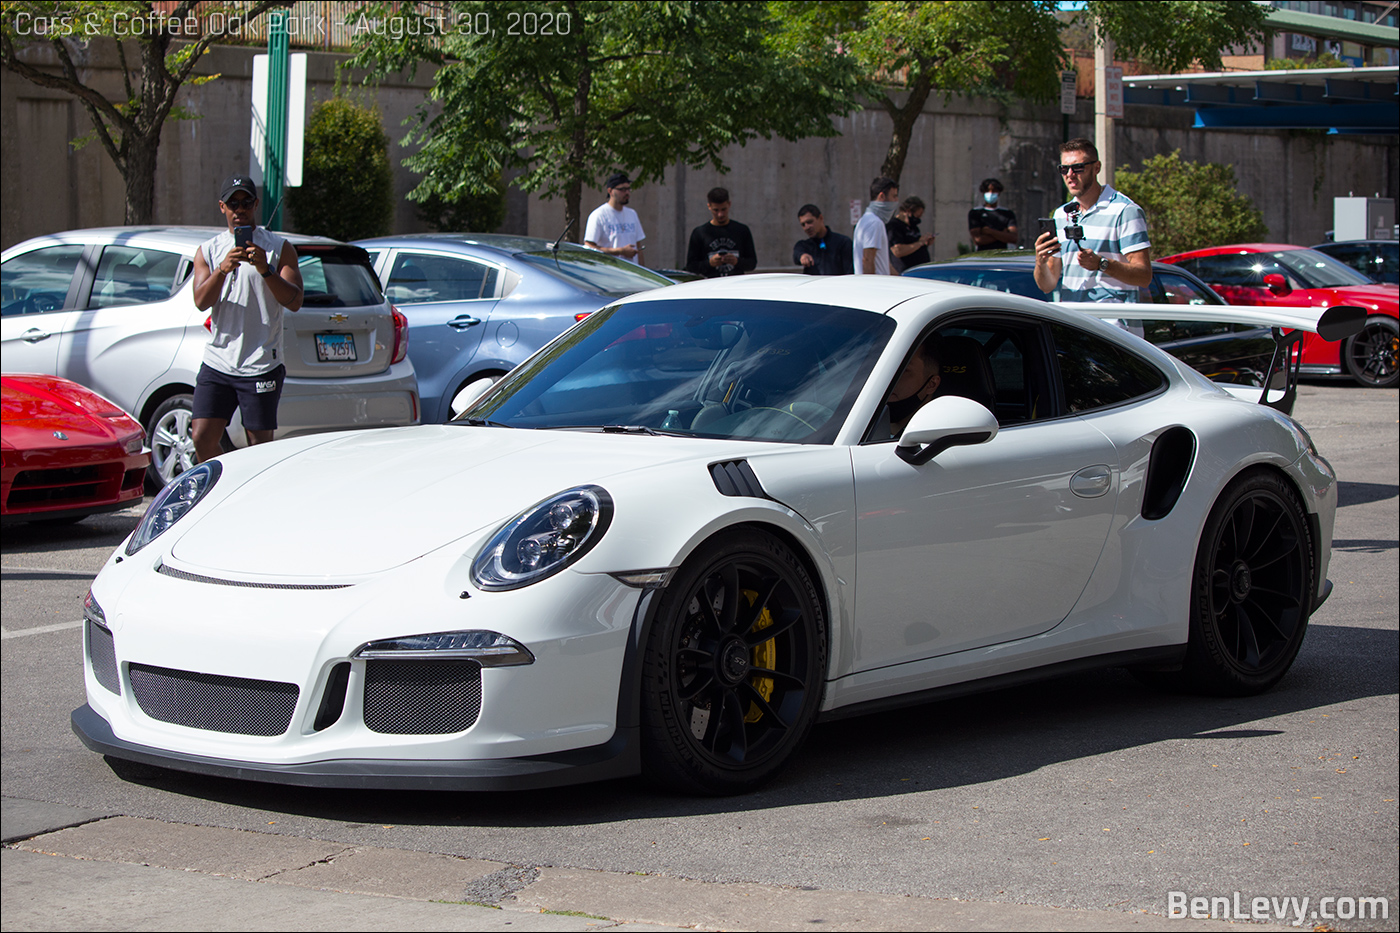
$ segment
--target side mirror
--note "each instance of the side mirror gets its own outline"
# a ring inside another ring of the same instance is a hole
[[[959,396],[947,396],[934,399],[915,412],[900,439],[896,451],[900,458],[915,465],[922,465],[950,447],[985,443],[995,437],[999,426],[993,413],[977,402]]]
[[[1292,289],[1285,276],[1279,273],[1269,273],[1263,276],[1263,282],[1266,288],[1273,294],[1277,296],[1285,296],[1291,293]]]

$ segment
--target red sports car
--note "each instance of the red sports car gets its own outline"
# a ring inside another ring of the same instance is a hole
[[[142,498],[144,477],[150,456],[143,451],[145,435],[139,424],[112,402],[74,382],[50,375],[8,373],[0,377],[0,396],[3,400],[2,465],[0,472],[0,518],[4,523],[40,520],[77,520],[89,514],[120,509]]]
[[[1208,248],[1179,254],[1160,260],[1181,266],[1201,278],[1231,304],[1324,307],[1345,305],[1365,307],[1369,315],[1362,332],[1338,345],[1308,334],[1303,342],[1301,373],[1316,375],[1348,375],[1364,386],[1393,387],[1400,383],[1400,289],[1396,284],[1378,284],[1341,262],[1316,250],[1283,244],[1253,243]]]

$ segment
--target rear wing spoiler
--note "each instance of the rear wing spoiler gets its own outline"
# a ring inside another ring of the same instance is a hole
[[[1056,302],[1059,306],[1105,320],[1128,322],[1146,320],[1235,323],[1271,328],[1275,348],[1258,402],[1290,414],[1294,404],[1301,362],[1301,344],[1305,332],[1313,332],[1332,343],[1355,335],[1362,330],[1368,313],[1364,307],[1340,305],[1328,308],[1223,305],[1191,305],[1139,303]]]

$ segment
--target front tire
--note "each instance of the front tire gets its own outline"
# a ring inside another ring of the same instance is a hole
[[[1347,371],[1357,383],[1367,387],[1392,388],[1400,384],[1400,326],[1395,319],[1381,316],[1373,316],[1368,318],[1361,332],[1348,339],[1342,347],[1342,359]]]
[[[1301,647],[1312,606],[1315,578],[1313,537],[1300,497],[1285,479],[1272,471],[1258,470],[1241,475],[1226,488],[1210,514],[1197,554],[1192,582],[1190,632],[1187,653],[1181,675],[1189,688],[1217,695],[1251,695],[1269,689],[1285,675]]]
[[[742,529],[704,543],[681,568],[664,593],[646,646],[642,690],[643,767],[647,776],[683,792],[721,795],[748,792],[770,779],[801,745],[815,720],[823,692],[827,657],[826,625],[818,594],[804,566],[786,546],[768,533]]]

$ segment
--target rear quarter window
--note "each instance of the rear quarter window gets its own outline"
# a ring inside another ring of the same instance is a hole
[[[1064,395],[1065,410],[1072,413],[1081,413],[1123,404],[1152,395],[1166,387],[1166,378],[1156,367],[1127,350],[1099,337],[1066,325],[1051,324]]]

